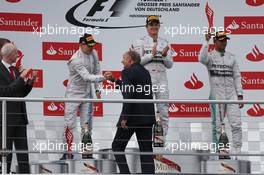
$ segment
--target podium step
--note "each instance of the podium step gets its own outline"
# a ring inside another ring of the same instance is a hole
[[[188,173],[192,174],[196,173],[200,173],[202,172],[201,168],[201,162],[209,159],[209,156],[205,156],[197,155],[194,154],[201,153],[209,153],[209,151],[197,150],[186,150],[184,151],[178,150],[173,152],[176,154],[180,154],[178,155],[164,155],[156,156],[155,163],[155,172],[158,173],[167,173],[171,174],[184,173]],[[154,148],[154,152],[158,152],[171,153],[170,150],[166,150],[163,148]],[[188,155],[183,155],[185,154],[190,154]]]
[[[242,160],[209,160],[207,161],[202,161],[202,173],[207,174],[212,174],[210,173],[219,174],[234,174],[247,173],[251,173],[251,165],[250,161]]]
[[[64,162],[48,162],[44,163],[32,163],[30,166],[30,170],[31,174],[53,174],[68,173],[69,171],[68,164]]]
[[[86,173],[93,174],[99,174],[97,173],[104,174],[113,174],[117,173],[117,169],[116,164],[114,160],[100,159],[73,159],[71,160],[65,160],[55,161],[47,163],[35,163],[31,164],[31,173],[34,174],[54,174],[67,173],[71,174],[75,173],[80,174],[88,174]]]

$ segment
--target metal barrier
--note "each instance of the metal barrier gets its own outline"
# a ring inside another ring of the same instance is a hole
[[[7,102],[43,102],[45,101],[62,102],[80,103],[79,102],[85,103],[91,102],[114,103],[169,103],[192,104],[264,104],[264,100],[155,100],[147,99],[149,100],[143,99],[80,99],[58,98],[10,98],[0,97],[0,101],[2,101],[2,149],[0,152],[2,155],[2,174],[6,174],[7,170],[7,165],[6,161],[8,153],[30,153],[35,154],[40,152],[36,151],[6,151],[6,137],[7,131],[6,114],[6,108]],[[146,152],[142,153],[143,152],[129,152],[125,154],[132,154],[143,155],[145,154],[150,155],[150,154],[154,155],[158,154],[169,155],[178,155],[193,156],[193,153],[168,153],[160,152],[150,153]],[[264,156],[264,154],[230,154],[230,156],[236,155],[241,156]],[[206,156],[218,156],[218,153],[213,154],[211,153],[195,153],[195,155]],[[54,154],[67,153],[64,151],[43,151],[42,153]],[[93,151],[92,154],[106,154],[106,152],[98,151]],[[124,152],[107,152],[107,154],[124,154]],[[79,152],[72,152],[75,154],[79,154]]]

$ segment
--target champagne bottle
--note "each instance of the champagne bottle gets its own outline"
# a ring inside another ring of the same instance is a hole
[[[160,115],[159,111],[157,111],[156,116],[156,124],[154,126],[153,132],[154,131],[153,137],[154,147],[164,147],[164,139],[163,130],[160,120]]]
[[[219,159],[230,159],[230,156],[228,155],[229,153],[229,141],[227,135],[225,131],[225,125],[223,122],[221,125],[221,134],[219,138],[219,145],[221,145],[221,148],[219,150],[220,156],[219,154]]]
[[[85,123],[85,129],[84,134],[82,138],[83,149],[82,158],[85,159],[91,159],[93,158],[91,153],[93,150],[92,144],[92,140],[88,126],[88,123]]]

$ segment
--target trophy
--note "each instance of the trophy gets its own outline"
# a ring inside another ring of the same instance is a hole
[[[213,21],[214,23],[214,12],[209,6],[208,2],[207,1],[205,8],[205,12],[207,17],[208,23],[208,30],[210,33],[214,33],[215,32],[213,26],[214,26]]]

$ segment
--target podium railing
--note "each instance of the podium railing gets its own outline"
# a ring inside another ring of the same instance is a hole
[[[139,99],[80,99],[60,98],[16,98],[0,97],[0,101],[2,102],[2,149],[0,152],[2,156],[2,174],[7,174],[7,153],[40,153],[37,151],[6,151],[7,127],[6,117],[7,115],[7,109],[6,111],[7,102],[41,102],[50,101],[57,102],[86,103],[92,102],[111,103],[166,103],[195,104],[264,104],[264,100],[178,100],[174,99],[166,100]],[[194,155],[189,153],[164,153],[164,152],[159,154],[170,155]],[[43,151],[42,153],[55,154],[64,153],[66,152],[60,151]],[[128,154],[146,154],[150,155],[151,154],[158,154],[158,152],[153,153],[143,152],[145,153],[139,152],[129,152]],[[264,154],[235,154],[241,156],[264,156]],[[220,154],[214,153],[215,154],[209,153],[194,153],[201,156],[214,155],[218,155]],[[93,151],[92,154],[105,154],[107,152]],[[108,152],[107,154],[124,154],[124,152]],[[231,156],[234,154],[230,154]],[[80,152],[75,152],[78,153]]]

